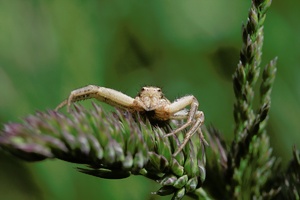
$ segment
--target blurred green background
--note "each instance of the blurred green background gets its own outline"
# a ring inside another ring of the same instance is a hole
[[[0,123],[19,122],[21,118],[38,110],[52,109],[66,97],[71,90],[90,84],[100,85],[119,90],[134,97],[142,85],[154,85],[162,87],[167,97],[171,100],[187,94],[194,94],[200,102],[200,108],[205,112],[206,124],[212,124],[222,131],[227,141],[233,137],[233,106],[234,98],[231,77],[238,61],[241,44],[241,24],[246,21],[251,1],[191,0],[152,0],[147,2],[136,0],[92,0],[88,1],[78,0],[0,0]],[[74,165],[57,160],[50,160],[33,164],[22,162],[1,152],[0,157],[0,189],[1,199],[102,199],[167,199],[171,197],[160,197],[150,194],[160,187],[157,183],[138,176],[120,180],[104,180],[76,172]],[[263,66],[273,57],[278,56],[278,71],[272,95],[272,104],[268,128],[275,155],[282,157],[284,167],[291,157],[292,144],[300,147],[299,121],[300,107],[300,70],[299,66],[300,50],[300,36],[299,11],[300,1],[288,0],[286,1],[274,1],[267,15],[265,26],[265,42],[263,52]],[[89,107],[91,101],[82,103]]]

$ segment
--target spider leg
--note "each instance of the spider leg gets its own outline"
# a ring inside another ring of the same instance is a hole
[[[170,106],[165,109],[169,109],[168,111],[172,114],[171,118],[174,119],[187,119],[186,123],[184,124],[180,127],[174,130],[170,133],[165,135],[164,137],[168,137],[174,135],[179,132],[185,129],[189,126],[191,126],[191,127],[186,134],[184,139],[182,143],[172,156],[175,156],[183,149],[186,144],[203,123],[204,121],[204,115],[202,111],[198,111],[198,108],[199,104],[197,100],[194,96],[186,96],[182,98],[169,105]],[[183,109],[188,106],[190,105],[190,110],[188,111]],[[201,134],[202,136],[202,131]]]
[[[134,99],[118,91],[111,89],[103,87],[92,85],[88,85],[88,86],[74,90],[70,93],[69,97],[61,103],[56,107],[56,111],[65,106],[67,106],[67,110],[69,113],[70,109],[71,103],[92,98],[94,98],[102,102],[104,102],[115,107],[127,109],[132,109]]]
[[[68,101],[68,99],[65,100],[58,105],[55,109],[55,111],[57,111],[66,105],[67,105]]]
[[[196,120],[189,131],[185,134],[185,137],[183,141],[177,149],[176,152],[174,152],[173,156],[175,157],[184,147],[190,139],[194,134],[196,132],[199,130],[201,130],[200,127],[203,123],[203,120],[201,118],[197,118]],[[201,138],[203,138],[202,132],[200,131],[201,132],[200,135],[201,133]]]
[[[201,142],[205,143],[204,144],[204,145],[209,146],[208,142],[206,141],[202,132],[201,128],[200,127],[197,131],[200,135]]]
[[[197,99],[193,96],[186,96],[181,98],[169,105],[169,107],[167,108],[170,113],[172,113],[174,114],[170,117],[173,119],[187,119],[186,123],[184,124],[180,127],[170,133],[167,134],[163,137],[168,137],[174,135],[179,132],[183,130],[192,124],[192,123],[195,117],[196,118],[202,117],[204,122],[204,116],[203,112],[199,111],[198,110],[199,103],[198,103]],[[190,104],[190,110],[187,112],[186,110],[182,110],[186,107],[189,106]]]

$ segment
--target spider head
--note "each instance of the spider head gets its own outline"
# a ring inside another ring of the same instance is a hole
[[[161,90],[161,88],[149,86],[142,88],[137,97],[137,98],[143,106],[143,107],[146,111],[150,111],[154,110],[158,107],[162,105],[162,103],[166,101],[164,96]]]

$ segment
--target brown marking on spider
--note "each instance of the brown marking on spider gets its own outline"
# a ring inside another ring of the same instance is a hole
[[[61,103],[56,107],[56,111],[62,107],[67,106],[68,113],[70,111],[70,107],[72,102],[93,98],[106,103],[112,106],[134,112],[147,113],[151,112],[151,120],[161,122],[172,120],[186,120],[184,124],[180,127],[165,135],[167,137],[174,135],[190,126],[190,127],[186,133],[183,141],[173,155],[175,157],[184,147],[196,131],[200,134],[202,142],[207,143],[205,140],[201,131],[201,126],[204,122],[204,113],[198,110],[199,103],[197,99],[192,95],[185,96],[178,99],[171,103],[163,94],[160,88],[151,86],[143,87],[137,96],[133,98],[115,90],[103,87],[93,85],[89,85],[72,91],[67,99]],[[189,110],[186,109],[187,106],[191,106]]]

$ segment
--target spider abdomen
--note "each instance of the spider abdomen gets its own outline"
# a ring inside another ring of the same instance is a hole
[[[142,116],[145,118],[143,119],[148,119],[152,125],[161,127],[165,127],[168,123],[169,124],[170,119],[165,117],[161,117],[157,112],[156,110],[153,110],[149,111],[143,111],[139,112],[141,117]]]

